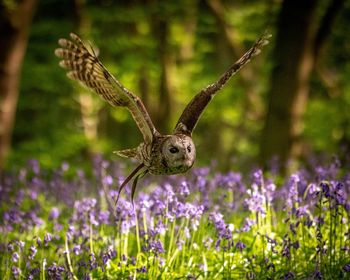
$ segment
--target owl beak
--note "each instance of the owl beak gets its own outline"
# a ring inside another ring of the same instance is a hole
[[[192,160],[188,157],[185,157],[184,164],[186,167],[191,167],[193,164]]]

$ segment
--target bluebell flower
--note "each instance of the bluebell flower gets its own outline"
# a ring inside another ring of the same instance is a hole
[[[165,251],[162,244],[160,240],[156,240],[154,241],[150,241],[149,244],[151,250],[156,254],[164,253]]]
[[[179,192],[180,194],[181,195],[185,197],[187,197],[190,193],[189,187],[188,186],[188,182],[184,181],[183,180],[180,184]]]
[[[49,220],[55,220],[59,217],[60,213],[59,209],[56,207],[52,207],[50,212],[49,215]]]
[[[266,199],[265,195],[261,192],[259,191],[259,187],[257,184],[253,183],[250,190],[249,188],[247,191],[248,196],[249,194],[249,198],[246,198],[244,201],[245,204],[251,212],[255,213],[259,213],[263,215],[264,217],[266,214]]]
[[[239,230],[242,232],[246,232],[250,230],[252,226],[256,224],[256,221],[247,217],[246,217],[244,221],[244,223],[241,229]]]
[[[107,252],[103,253],[101,259],[102,257],[102,261],[104,265],[106,265],[108,261],[112,259],[116,256],[116,252],[111,245],[108,249]],[[123,260],[125,258],[124,254],[123,256]]]
[[[33,260],[37,252],[37,248],[33,245],[29,248],[29,253],[28,258],[31,260]]]
[[[292,174],[289,179],[287,185],[288,190],[288,195],[286,201],[287,210],[288,209],[292,209],[295,205],[295,204],[299,202],[298,185],[300,181],[300,178],[298,174]]]
[[[11,270],[13,277],[14,275],[16,280],[21,273],[21,269],[16,266],[12,266]]]
[[[324,181],[325,182],[321,182],[320,185],[323,195],[327,198],[331,197],[330,196],[330,188],[328,183]]]
[[[167,231],[167,227],[165,225],[160,219],[157,223],[155,230],[156,234],[165,235],[166,231]]]
[[[27,280],[30,280],[35,279],[33,278],[37,276],[40,275],[41,269],[39,268],[32,268],[29,273],[27,277]]]
[[[51,278],[49,279],[59,280],[63,279],[62,275],[65,271],[64,267],[60,266],[55,263],[52,264],[52,265],[47,268],[48,276]]]
[[[109,223],[110,213],[107,209],[106,211],[100,211],[98,217],[98,222],[102,224],[108,225]]]
[[[89,258],[89,262],[90,270],[92,270],[98,267],[98,266],[95,255],[94,253],[90,253]]]
[[[102,184],[106,186],[108,186],[108,187],[113,185],[113,180],[112,176],[108,175],[106,175],[106,176],[102,178]]]
[[[345,264],[342,269],[344,270],[342,271],[349,272],[350,272],[350,263],[346,264]]]
[[[14,250],[14,244],[11,242],[10,241],[7,245],[7,251],[9,252],[13,252]]]
[[[313,275],[313,279],[321,280],[324,279],[324,278],[321,272],[320,271],[316,271]]]
[[[79,244],[75,244],[73,248],[73,253],[76,255],[80,255],[81,247],[81,245]]]
[[[44,237],[44,245],[47,246],[48,246],[49,242],[53,241],[52,240],[52,234],[48,232],[47,232]]]
[[[40,247],[42,243],[41,239],[42,238],[38,237],[36,239],[37,246]]]
[[[309,194],[312,195],[321,190],[320,189],[315,183],[310,183],[308,187]]]
[[[293,272],[289,272],[285,274],[284,274],[283,278],[284,280],[291,279],[295,279],[295,274]]]
[[[12,255],[12,261],[15,263],[17,263],[19,259],[19,254],[16,252],[15,251]]]
[[[146,267],[147,266],[141,266],[141,268],[138,268],[136,269],[137,273],[146,273],[148,271]]]
[[[294,242],[293,245],[294,249],[296,249],[296,250],[300,248],[300,244],[298,240]]]
[[[245,250],[246,246],[243,242],[242,242],[239,240],[236,244],[236,248],[242,252],[244,248]]]

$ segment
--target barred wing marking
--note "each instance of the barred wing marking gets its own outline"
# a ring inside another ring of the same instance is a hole
[[[177,124],[174,130],[174,134],[180,133],[185,134],[191,136],[192,132],[196,125],[202,113],[210,101],[214,96],[226,83],[230,78],[242,68],[245,64],[249,62],[252,57],[260,53],[261,49],[264,45],[268,44],[268,39],[272,36],[268,34],[265,34],[257,40],[251,48],[237,61],[214,83],[209,85],[205,88],[200,91],[190,102],[186,107],[183,112],[179,119]]]
[[[135,95],[124,87],[104,66],[99,60],[93,51],[88,49],[80,38],[76,34],[70,33],[71,40],[63,39],[59,39],[59,45],[62,47],[55,50],[55,55],[62,59],[59,64],[62,67],[69,70],[67,76],[72,79],[80,81],[84,85],[98,93],[101,97],[113,106],[119,106],[126,107],[131,113],[138,127],[143,135],[144,141],[147,143],[151,143],[155,134],[158,134],[145,107],[140,98]]]

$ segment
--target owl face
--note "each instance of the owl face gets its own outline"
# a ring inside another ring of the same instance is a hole
[[[170,174],[181,173],[186,171],[192,167],[194,163],[196,155],[195,147],[193,142],[191,138],[185,135],[171,135],[166,138],[162,144],[161,149],[162,154],[163,158],[163,164],[167,171],[166,173]]]

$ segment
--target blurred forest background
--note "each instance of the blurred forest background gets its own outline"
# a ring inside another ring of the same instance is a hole
[[[309,0],[305,1],[283,0],[181,0],[173,1],[151,0],[1,0],[0,13],[0,170],[36,158],[45,166],[54,168],[64,161],[84,162],[96,153],[103,153],[111,158],[113,150],[135,147],[143,140],[127,109],[113,108],[98,97],[67,78],[54,54],[59,38],[68,37],[70,32],[75,32],[94,46],[102,62],[126,87],[141,97],[159,131],[163,133],[171,132],[184,107],[199,90],[213,82],[267,30],[273,35],[270,44],[221,90],[205,111],[194,133],[194,140],[197,146],[197,166],[217,160],[224,169],[235,163],[246,164],[259,162],[263,164],[276,155],[284,162],[290,159],[300,159],[319,153],[335,153],[344,158],[350,154],[350,31],[350,0]]]

